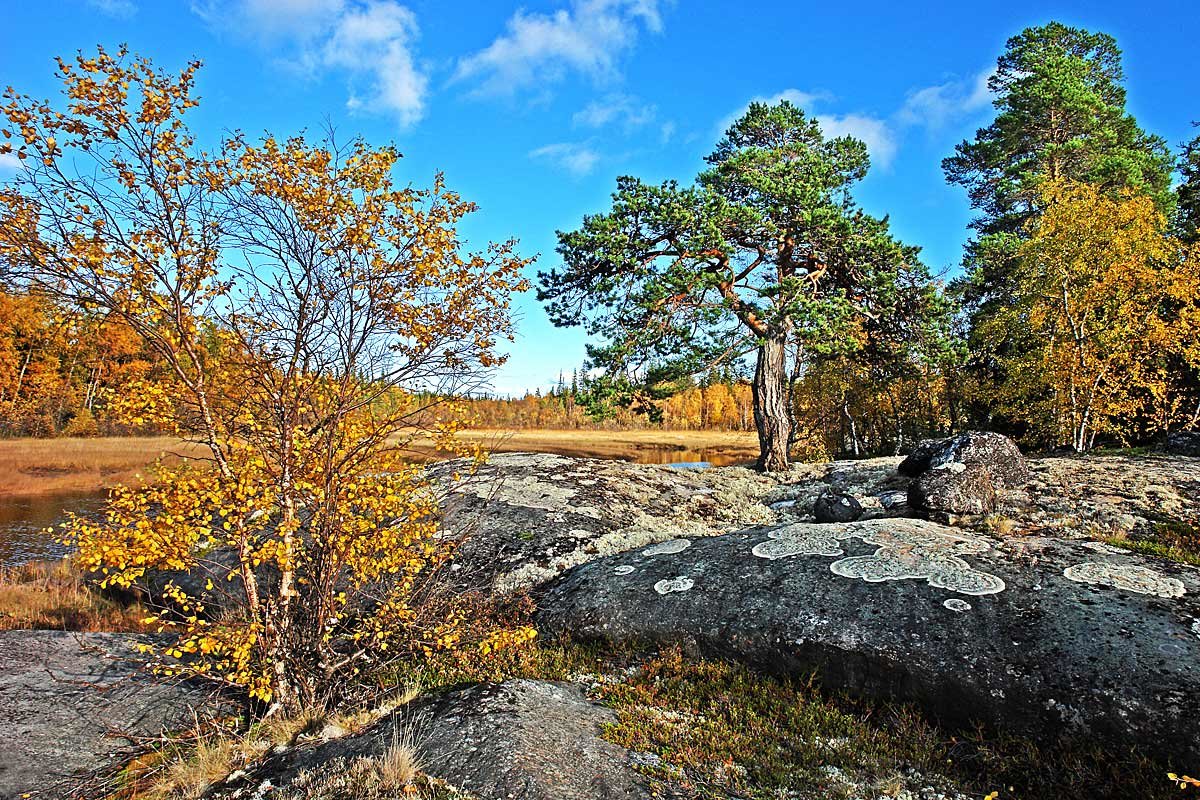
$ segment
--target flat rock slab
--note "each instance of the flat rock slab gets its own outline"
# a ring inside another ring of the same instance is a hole
[[[797,524],[748,530],[719,537],[668,542],[574,568],[540,597],[539,626],[545,633],[621,642],[678,643],[701,654],[739,659],[774,673],[807,676],[815,671],[825,686],[873,698],[912,701],[953,724],[979,720],[996,728],[1052,739],[1062,736],[1105,740],[1118,746],[1135,745],[1185,767],[1200,759],[1200,569],[1142,557],[1097,543],[1033,537],[1002,540],[917,519],[880,519],[842,524]]]
[[[168,683],[139,670],[135,646],[140,638],[129,634],[73,633],[50,631],[0,631],[0,799],[70,797],[78,775],[111,766],[116,755],[129,749],[135,737],[147,737],[192,723],[198,715],[219,706],[210,694],[195,686]]]
[[[255,797],[259,800],[300,796],[314,800],[341,797],[339,779],[360,759],[381,756],[396,740],[413,743],[421,770],[483,800],[619,800],[650,797],[649,787],[635,771],[629,752],[598,737],[603,724],[616,721],[615,713],[588,701],[579,687],[566,683],[516,679],[497,684],[481,684],[432,699],[420,700],[381,720],[363,733],[310,746],[300,746],[274,757],[234,785],[224,787],[214,795],[219,798]]]
[[[454,561],[466,583],[506,591],[533,587],[557,576],[561,571],[598,557],[679,536],[705,536],[776,521],[776,514],[759,500],[777,483],[770,478],[741,467],[700,470],[533,453],[495,453],[475,474],[447,484],[445,527],[457,535],[467,535]],[[431,468],[436,477],[465,471],[464,462],[444,462]]]

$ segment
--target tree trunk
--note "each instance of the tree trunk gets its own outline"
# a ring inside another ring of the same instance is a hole
[[[765,340],[758,349],[756,370],[752,388],[755,421],[760,443],[760,456],[756,465],[759,470],[769,472],[789,470],[789,444],[791,423],[788,375],[785,364],[785,341],[781,336]]]

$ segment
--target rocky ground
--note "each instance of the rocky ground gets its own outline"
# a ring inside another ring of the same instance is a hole
[[[683,469],[525,453],[502,454],[454,488],[447,502],[447,525],[471,533],[455,560],[461,579],[499,591],[531,590],[544,639],[564,636],[622,646],[678,646],[687,658],[714,657],[776,676],[816,676],[827,689],[846,690],[871,702],[903,699],[948,724],[979,723],[1046,741],[1085,740],[1123,751],[1140,747],[1181,771],[1196,770],[1200,754],[1200,569],[1151,555],[1164,538],[1194,536],[1200,511],[1200,458],[1167,454],[1024,458],[986,435],[932,446],[917,461],[886,458],[799,466],[785,475],[762,475],[743,468]],[[738,792],[697,794],[673,783],[668,747],[626,731],[631,708],[618,702],[644,674],[635,663],[616,675],[564,674],[567,683],[516,679],[422,699],[365,727],[278,752],[263,765],[215,788],[219,797],[319,799],[345,796],[345,778],[379,757],[399,731],[414,731],[426,772],[475,797],[745,796],[746,766],[730,755],[728,769],[742,770]],[[61,690],[63,674],[89,674],[83,660],[95,657],[71,639],[0,635],[4,724],[21,738],[0,752],[0,799],[31,789],[55,797],[46,769],[60,774],[94,768],[115,748],[107,733],[131,719],[92,714],[39,714],[37,705]],[[805,750],[810,787],[777,796],[954,798],[960,790],[918,758],[906,768],[890,761],[883,785],[877,763],[844,761]],[[110,695],[103,680],[72,681],[72,700],[90,709],[158,707],[166,692],[172,714],[188,706],[192,690],[131,683],[131,694]],[[672,723],[669,708],[658,715],[680,731],[707,730],[703,712]],[[169,717],[150,715],[144,720],[167,726]]]
[[[210,688],[155,679],[140,669],[136,646],[142,637],[130,634],[74,633],[51,631],[0,631],[0,766],[0,798],[66,798],[80,775],[105,769],[165,731],[180,728],[226,709]]]

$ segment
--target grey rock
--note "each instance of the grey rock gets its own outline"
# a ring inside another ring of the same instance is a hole
[[[1028,479],[1029,471],[1024,458],[1016,444],[1008,437],[992,432],[969,431],[948,438],[925,440],[896,468],[899,473],[911,477],[917,477],[933,469],[943,468],[952,463],[958,463],[968,467],[983,467],[989,472],[999,487],[1016,488]]]
[[[420,700],[385,717],[361,734],[293,749],[275,757],[215,795],[219,798],[256,797],[260,800],[293,797],[292,786],[313,782],[313,774],[327,778],[360,758],[380,756],[397,740],[413,742],[423,771],[483,800],[525,799],[530,800],[580,800],[648,797],[650,789],[634,768],[636,763],[631,753],[600,738],[602,725],[616,721],[615,713],[588,701],[579,687],[566,683],[516,679],[497,684],[480,684],[439,697]],[[268,781],[271,789],[255,794]]]
[[[1165,447],[1168,453],[1192,457],[1200,457],[1200,431],[1173,432],[1167,436]]]
[[[750,530],[696,541],[683,552],[656,555],[626,554],[619,560],[634,570],[618,576],[608,558],[571,570],[540,597],[538,623],[543,633],[617,642],[676,643],[693,652],[736,659],[776,674],[816,675],[825,686],[873,698],[911,701],[953,724],[982,722],[996,730],[1023,733],[1048,741],[1063,737],[1143,748],[1182,767],[1200,757],[1200,569],[1050,538],[997,539],[923,520],[880,519],[840,525],[799,524]],[[692,582],[689,590],[660,595],[655,583],[682,577]]]
[[[858,500],[852,495],[834,490],[829,490],[822,493],[817,499],[814,505],[813,515],[818,523],[852,522],[862,517],[863,509]]]
[[[911,484],[908,494],[908,506],[933,515],[982,515],[994,511],[997,503],[997,490],[991,475],[985,469],[966,468],[956,471],[949,469],[930,469]]]
[[[999,492],[997,512],[1015,523],[1017,533],[1033,531],[1040,535],[1153,537],[1164,520],[1186,521],[1200,518],[1200,460],[1163,454],[1123,456],[1089,454],[1085,456],[1053,457],[1029,460],[1032,478],[1021,490]]]
[[[472,476],[461,462],[447,462],[433,467],[434,474],[444,478],[457,472],[465,476],[462,481],[447,483],[445,527],[465,537],[455,557],[460,580],[504,592],[536,586],[557,576],[561,571],[601,556],[675,539],[709,536],[751,525],[776,521],[777,515],[762,502],[777,481],[745,468],[727,467],[702,470],[681,470],[663,466],[520,452],[495,454]]]
[[[924,441],[896,468],[900,474],[915,478],[909,489],[908,500],[911,507],[937,517],[984,514],[995,510],[998,490],[1018,488],[1029,480],[1030,470],[1016,443],[1007,437],[992,432],[966,432],[946,439]]]
[[[135,740],[186,725],[228,708],[204,688],[191,684],[172,683],[141,671],[135,645],[146,638],[132,635],[95,633],[77,634],[52,631],[0,631],[0,774],[0,800],[13,800],[27,793],[36,798],[70,798],[81,774],[112,767]]]
[[[946,441],[946,438],[933,438],[920,441],[916,447],[897,465],[896,470],[899,474],[908,477],[916,477],[929,469],[934,453],[941,448]]]

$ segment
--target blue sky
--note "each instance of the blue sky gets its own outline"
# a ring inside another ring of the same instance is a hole
[[[945,185],[939,161],[992,115],[983,82],[1008,37],[1025,27],[1053,19],[1113,34],[1124,51],[1130,109],[1144,126],[1176,145],[1191,135],[1190,122],[1200,117],[1200,50],[1195,43],[1200,7],[1194,0],[1171,0],[1146,5],[1124,2],[929,2],[922,5],[875,0],[852,3],[701,3],[676,0],[533,0],[523,3],[408,0],[6,0],[0,30],[0,83],[37,96],[55,94],[52,56],[120,42],[174,70],[193,56],[205,61],[193,123],[202,137],[214,140],[229,128],[286,135],[331,121],[342,136],[361,134],[375,143],[395,142],[404,154],[397,179],[425,186],[440,168],[451,186],[482,207],[463,230],[473,243],[519,237],[523,254],[541,254],[536,269],[555,266],[554,231],[577,227],[584,213],[604,211],[617,175],[691,181],[726,123],[753,98],[789,97],[819,117],[828,132],[857,134],[869,144],[874,168],[855,194],[870,212],[889,215],[900,238],[923,247],[925,260],[938,272],[955,269],[971,215],[961,189]],[[582,332],[554,329],[531,293],[517,302],[519,338],[493,385],[504,394],[547,385],[583,360]]]

